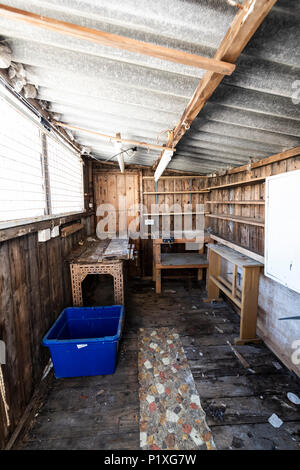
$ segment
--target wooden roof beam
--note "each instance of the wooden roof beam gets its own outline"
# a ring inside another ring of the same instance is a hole
[[[262,22],[276,2],[276,0],[248,0],[243,4],[243,8],[239,9],[232,23],[222,41],[213,59],[234,63]],[[223,76],[215,73],[211,71],[207,71],[201,80],[194,94],[173,131],[173,135],[169,137],[167,147],[174,147],[190,127],[192,123],[222,80]],[[162,156],[163,152],[153,166],[155,170]]]
[[[235,65],[216,58],[208,58],[158,45],[132,39],[127,37],[109,33],[94,29],[85,27],[51,18],[35,14],[34,13],[0,4],[0,15],[11,20],[24,22],[28,24],[58,33],[110,47],[127,50],[131,52],[146,55],[160,59],[198,68],[213,71],[218,74],[229,75],[234,71]]]
[[[282,161],[300,155],[300,146],[299,146],[287,150],[277,154],[261,159],[259,161],[251,163],[234,168],[227,171],[227,174],[233,174],[245,171],[250,171],[254,169],[274,163]]]

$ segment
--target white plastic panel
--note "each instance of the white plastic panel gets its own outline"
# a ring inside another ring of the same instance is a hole
[[[300,171],[297,170],[282,174],[266,178],[266,215],[265,238],[265,275],[277,281],[300,294],[300,186]]]

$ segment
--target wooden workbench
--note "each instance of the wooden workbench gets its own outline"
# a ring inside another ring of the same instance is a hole
[[[261,268],[263,264],[236,251],[223,245],[208,244],[209,254],[209,265],[207,281],[208,302],[218,298],[220,290],[226,294],[234,304],[238,306],[241,312],[240,329],[240,337],[235,340],[236,344],[244,344],[250,342],[257,342],[261,340],[256,337],[256,330],[258,299],[259,279]],[[232,281],[231,283],[221,275],[221,261],[223,258],[233,265]],[[237,277],[239,267],[242,271],[242,288],[240,291],[237,286]]]
[[[203,276],[203,269],[208,268],[208,262],[206,257],[204,254],[204,245],[209,239],[209,235],[205,233],[203,242],[198,252],[170,253],[161,253],[161,248],[163,244],[168,245],[168,243],[161,238],[153,240],[153,280],[155,281],[156,289],[156,293],[161,293],[161,271],[164,269],[198,269],[198,280],[201,280]],[[187,238],[177,239],[176,238],[171,243],[171,245],[175,244],[198,243],[194,238]]]
[[[107,239],[103,240],[87,241],[83,244],[70,253],[67,260],[70,264],[71,281],[72,285],[73,306],[82,306],[83,302],[82,293],[82,282],[88,274],[109,274],[113,276],[114,280],[114,298],[115,304],[124,305],[124,285],[123,264],[125,260],[133,259],[132,247],[128,239]]]

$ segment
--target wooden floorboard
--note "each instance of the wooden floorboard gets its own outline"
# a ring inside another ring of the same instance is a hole
[[[300,396],[300,380],[287,370],[264,344],[236,347],[249,364],[250,370],[244,367],[230,348],[226,341],[233,342],[239,331],[239,317],[225,302],[208,304],[203,302],[205,291],[196,283],[177,281],[164,281],[164,289],[161,295],[154,294],[154,283],[134,281],[129,282],[126,299],[126,326],[120,346],[118,366],[115,374],[111,376],[87,377],[53,380],[46,399],[24,440],[17,444],[17,448],[30,449],[139,449],[139,414],[137,348],[137,335],[139,327],[175,327],[179,333],[195,380],[197,389],[218,449],[300,449],[300,409],[289,401],[286,394],[290,391]],[[91,279],[91,285],[87,280],[85,298],[89,305],[102,304],[109,299],[102,284],[98,286]],[[267,420],[274,412],[283,420],[283,425],[278,429],[272,427]]]

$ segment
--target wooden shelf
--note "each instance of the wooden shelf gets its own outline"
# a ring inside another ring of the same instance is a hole
[[[219,298],[219,294],[220,290],[226,294],[241,310],[240,317],[240,337],[235,339],[236,344],[245,344],[251,342],[259,342],[260,340],[256,335],[256,326],[258,303],[258,298],[260,271],[263,265],[259,262],[223,245],[219,245],[209,244],[209,269],[207,279],[208,302],[209,301]],[[233,265],[232,281],[230,282],[221,275],[221,262],[223,258]],[[238,269],[242,269],[242,288],[238,288],[237,281]]]
[[[231,248],[238,252],[256,260],[264,264],[264,256],[260,255],[241,246],[231,241],[225,239],[213,234],[210,234],[210,238],[215,241]]]
[[[160,180],[175,179],[181,179],[179,180],[186,179],[199,179],[208,178],[207,175],[185,175],[175,176],[171,175],[173,176],[162,176],[159,178]],[[143,176],[142,179],[145,180],[154,180],[154,176]]]
[[[175,216],[194,215],[204,215],[208,213],[209,212],[205,212],[201,211],[203,212],[175,212],[177,213],[172,212],[168,213],[168,212],[157,213],[153,213],[143,214],[144,217],[157,216]]]
[[[62,228],[61,231],[61,237],[64,238],[83,229],[84,227],[84,225],[80,223],[78,223]]]
[[[230,200],[224,201],[220,201],[215,200],[211,201],[207,201],[204,203],[209,204],[227,204],[246,205],[265,205],[265,201],[263,200],[236,200],[228,201]]]
[[[259,183],[265,181],[265,177],[259,177],[257,178],[249,179],[231,183],[229,183],[221,185],[208,187],[205,189],[210,190],[211,190],[227,188],[232,187],[245,185]]]
[[[156,265],[156,269],[175,269],[196,268],[208,268],[208,262],[207,257],[201,254],[195,253],[161,253],[161,263]]]
[[[175,194],[197,194],[206,193],[210,192],[209,189],[205,189],[203,190],[194,190],[174,191],[159,191],[147,192],[143,192],[143,195],[156,195]]]
[[[231,263],[236,265],[241,268],[250,267],[263,267],[263,264],[253,259],[230,248],[223,245],[215,244],[208,244],[208,248],[213,251],[217,254]],[[220,274],[219,272],[217,278]]]
[[[263,219],[258,219],[246,217],[222,214],[206,214],[206,217],[214,218],[219,219],[231,221],[240,223],[244,223],[244,224],[257,226],[264,227],[265,223]]]

